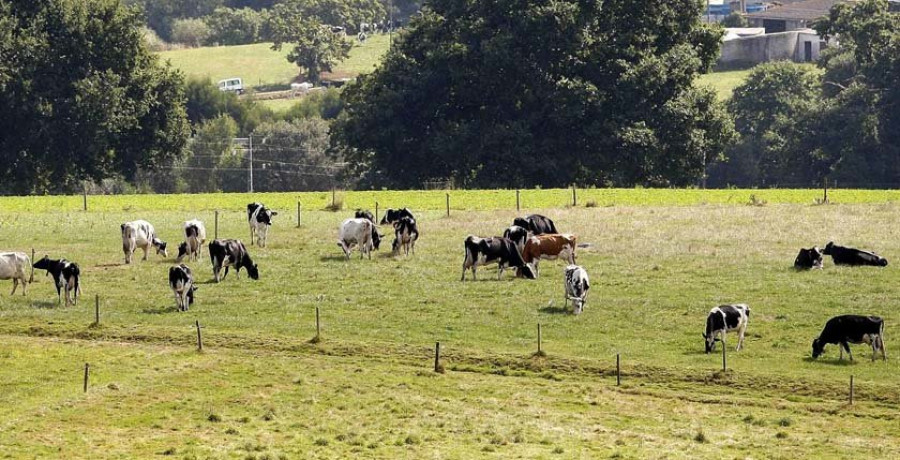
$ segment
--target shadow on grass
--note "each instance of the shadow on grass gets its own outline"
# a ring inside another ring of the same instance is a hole
[[[570,314],[570,308],[563,306],[546,306],[538,310],[542,313],[553,314]]]
[[[348,260],[345,256],[341,255],[328,255],[326,256],[320,256],[320,261],[325,262],[331,262],[346,261]],[[352,256],[351,259],[352,261]]]
[[[178,306],[170,305],[165,307],[153,308],[146,308],[142,310],[142,313],[147,314],[162,314],[179,312]]]
[[[62,307],[63,304],[53,301],[37,301],[32,303],[32,307],[40,309],[54,309],[58,307]]]
[[[855,365],[856,361],[851,362],[849,359],[840,360],[839,358],[835,358],[827,359],[823,358],[815,359],[809,356],[803,358],[803,362],[814,363],[819,363],[827,365],[836,366],[846,366]]]

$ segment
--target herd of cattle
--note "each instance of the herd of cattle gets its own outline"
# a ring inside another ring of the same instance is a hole
[[[471,270],[474,281],[478,266],[498,265],[498,281],[506,269],[511,269],[518,278],[537,279],[540,260],[566,260],[563,279],[566,308],[571,300],[574,314],[582,313],[590,286],[587,270],[576,264],[577,236],[558,232],[555,222],[544,216],[535,214],[518,218],[498,237],[467,236],[464,241],[464,256],[461,281],[465,281],[467,271]],[[392,254],[415,254],[415,245],[420,235],[416,219],[408,208],[387,210],[379,223],[368,210],[357,210],[354,217],[343,221],[338,232],[338,245],[349,261],[353,247],[359,248],[360,258],[371,257],[372,251],[377,250],[384,235],[379,232],[378,226],[391,225],[394,232]],[[52,276],[60,304],[65,294],[65,306],[76,304],[80,292],[80,269],[77,263],[45,256],[32,265],[29,257],[23,252],[0,252],[0,280],[13,280],[13,296],[21,283],[23,296],[31,279],[25,275],[28,267],[44,270]],[[812,358],[822,355],[826,344],[839,344],[841,360],[846,350],[852,360],[849,344],[867,343],[872,349],[872,361],[879,352],[886,359],[884,344],[884,321],[876,316],[842,315],[830,319],[812,345]],[[183,261],[198,261],[207,238],[204,223],[195,219],[184,222],[183,228],[185,240],[179,245],[175,263],[169,270],[169,282],[179,310],[186,311],[193,302],[196,288],[192,271]],[[715,350],[716,341],[724,343],[728,332],[738,333],[737,350],[742,349],[751,309],[745,304],[716,306],[708,313],[703,337],[707,354]],[[839,246],[830,241],[822,251],[817,247],[800,250],[794,264],[796,269],[823,269],[825,255],[830,255],[835,265],[886,267],[889,262],[873,252]],[[233,266],[237,277],[243,268],[253,280],[259,279],[259,271],[243,242],[236,239],[215,239],[207,245],[216,284],[225,278]],[[137,249],[143,250],[143,261],[152,249],[167,259],[167,243],[159,238],[153,225],[146,221],[138,220],[120,225],[125,264],[130,264]],[[265,248],[269,229],[276,212],[255,201],[246,207],[252,244]]]

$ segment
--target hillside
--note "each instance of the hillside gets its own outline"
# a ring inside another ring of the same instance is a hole
[[[167,61],[190,77],[210,78],[213,82],[230,77],[239,77],[243,79],[245,86],[253,88],[263,86],[283,86],[289,84],[299,73],[298,68],[285,59],[290,49],[286,47],[280,51],[272,51],[270,42],[250,45],[194,48],[163,52],[159,53],[162,59]],[[370,71],[376,66],[381,57],[388,49],[390,38],[386,35],[372,35],[365,43],[355,42],[349,58],[337,66],[331,76],[339,78],[353,76]]]

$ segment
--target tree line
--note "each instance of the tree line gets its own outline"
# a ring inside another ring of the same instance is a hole
[[[90,183],[119,191],[244,191],[249,168],[253,167],[257,191],[324,189],[336,184],[361,188],[417,188],[430,181],[451,181],[460,187],[645,186],[697,186],[706,179],[710,186],[818,186],[826,178],[844,185],[890,187],[900,186],[900,130],[897,123],[900,69],[900,24],[884,0],[870,0],[837,7],[815,27],[826,36],[838,37],[841,45],[827,49],[817,69],[786,63],[760,65],[725,104],[695,82],[698,74],[708,71],[717,56],[721,31],[700,22],[700,5],[692,0],[661,1],[611,0],[601,3],[572,0],[431,0],[400,35],[378,68],[345,88],[306,97],[288,112],[279,115],[252,101],[218,91],[208,80],[186,80],[149,51],[140,31],[145,14],[116,0],[0,0],[0,96],[6,109],[0,115],[5,129],[0,132],[0,194],[71,193]],[[295,9],[297,22],[286,20],[280,25],[285,44],[301,41],[297,24],[307,19]],[[242,140],[253,137],[253,163]]]

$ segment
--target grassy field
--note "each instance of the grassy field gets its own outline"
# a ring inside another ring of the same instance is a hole
[[[228,77],[241,77],[247,87],[282,85],[288,85],[299,73],[297,66],[287,61],[288,47],[279,52],[270,50],[271,44],[264,43],[251,45],[195,48],[163,52],[159,53],[162,59],[169,62],[190,77],[208,78],[215,82]],[[355,40],[348,59],[337,65],[332,76],[339,77],[353,76],[372,71],[388,48],[388,36],[373,34],[370,39],[361,44]]]
[[[900,193],[833,190],[834,205],[813,205],[817,191],[585,190],[578,200],[599,199],[598,207],[563,207],[569,190],[522,191],[524,210],[552,216],[559,228],[592,245],[577,254],[594,281],[585,312],[576,318],[562,310],[561,262],[542,262],[539,280],[495,279],[495,270],[481,270],[478,282],[459,282],[464,236],[498,234],[516,216],[514,191],[451,191],[459,206],[447,218],[443,211],[444,192],[365,192],[340,194],[347,207],[408,205],[417,211],[422,235],[415,257],[392,257],[383,249],[371,260],[344,260],[335,242],[337,225],[351,213],[321,211],[330,194],[253,195],[279,210],[268,248],[250,248],[262,274],[259,282],[230,274],[221,284],[212,284],[208,258],[191,265],[200,283],[196,304],[186,313],[176,312],[165,274],[172,261],[153,255],[146,261],[124,266],[118,224],[140,217],[152,221],[163,239],[177,244],[182,220],[199,217],[213,233],[213,208],[220,208],[219,236],[247,239],[246,195],[134,197],[90,197],[90,212],[77,211],[81,198],[0,198],[0,238],[3,248],[66,257],[82,264],[85,299],[74,308],[57,307],[52,285],[38,272],[27,297],[0,294],[0,356],[4,356],[0,443],[9,457],[121,458],[173,454],[178,458],[515,457],[541,458],[664,457],[844,458],[862,455],[889,458],[900,456],[900,390],[896,385],[900,343],[891,338],[898,322],[896,261],[900,255]],[[834,346],[819,361],[810,360],[810,343],[830,316],[843,313],[877,314],[885,317],[888,361],[871,363],[863,346],[854,346],[856,363],[838,362]],[[721,356],[703,354],[701,334],[707,310],[722,302],[747,302],[753,309],[744,351],[728,353],[729,372],[721,373]],[[828,260],[824,271],[796,272],[790,267],[798,248],[831,241],[874,249],[893,263],[888,268],[836,268]],[[446,375],[430,372],[434,342],[441,341]],[[546,357],[534,356],[537,323],[542,324]],[[81,393],[83,363],[92,363],[91,390]],[[195,352],[195,319],[203,325],[205,352]],[[101,295],[101,326],[93,326],[93,295]],[[615,353],[622,354],[623,386],[615,387]],[[321,309],[323,341],[314,344],[316,306]],[[856,404],[845,404],[850,375],[856,380]],[[301,228],[293,220],[298,196],[305,202]],[[746,206],[750,193],[769,201],[765,206]]]
[[[724,101],[731,98],[733,89],[745,81],[751,70],[746,70],[722,71],[701,75],[697,81],[698,85],[708,86],[715,90],[718,96],[719,100]]]

